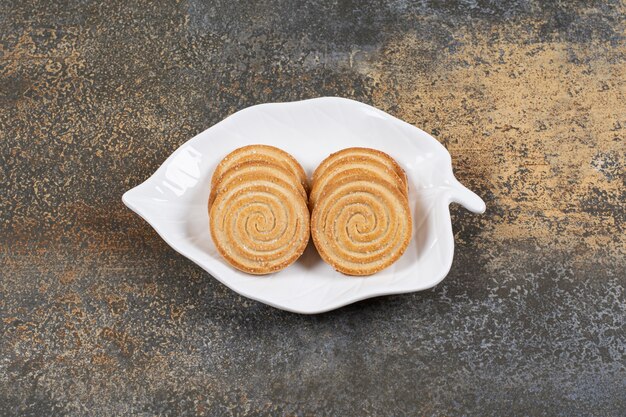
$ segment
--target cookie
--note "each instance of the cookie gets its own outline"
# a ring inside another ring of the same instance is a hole
[[[278,148],[272,146],[255,144],[257,145],[250,145],[239,148],[228,154],[217,166],[213,174],[211,182],[211,187],[213,188],[225,171],[238,164],[254,161],[261,161],[268,162],[272,161],[277,165],[281,166],[291,172],[301,185],[306,192],[308,192],[308,180],[305,172],[300,164],[288,153]]]
[[[299,181],[295,179],[292,172],[277,164],[270,160],[265,160],[262,158],[260,159],[236,164],[225,171],[211,188],[209,199],[209,206],[210,208],[220,190],[226,187],[234,181],[248,181],[260,173],[268,173],[286,182],[292,183],[297,189],[302,198],[307,199],[307,194]]]
[[[393,158],[387,154],[381,151],[369,148],[357,147],[350,147],[332,154],[323,161],[322,161],[313,174],[312,181],[314,183],[323,175],[326,169],[342,159],[357,156],[365,156],[376,160],[383,164],[388,168],[396,173],[404,185],[404,189],[408,192],[408,180],[405,172]]]
[[[299,166],[291,156],[285,157],[286,153],[275,148],[254,145],[231,153],[218,166],[213,176],[209,206],[210,234],[219,254],[233,267],[247,273],[259,275],[280,271],[295,262],[303,253],[308,243],[310,235],[310,216],[307,204],[307,195],[300,175],[294,175],[293,162]]]
[[[408,182],[404,172],[391,157],[381,152],[362,148],[352,148],[331,155],[316,169],[309,198],[309,206],[312,210],[311,219],[311,232],[313,241],[322,259],[338,271],[346,275],[365,276],[374,274],[390,266],[401,257],[409,245],[413,231],[412,219],[408,201]]]
[[[357,172],[363,172],[375,175],[398,187],[403,193],[407,194],[406,181],[397,175],[396,171],[389,169],[389,166],[378,159],[374,158],[369,155],[355,155],[336,159],[335,161],[331,163],[320,173],[312,184],[309,196],[309,206],[313,208],[319,196],[323,191],[326,184],[338,178],[349,176]]]

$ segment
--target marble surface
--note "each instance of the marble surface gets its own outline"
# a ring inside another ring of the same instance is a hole
[[[623,2],[603,0],[585,2],[493,1],[236,1],[90,2],[77,0],[59,2],[3,1],[0,12],[0,416],[211,415],[445,415],[622,416],[626,414],[626,258],[625,211],[626,47]],[[301,317],[239,297],[168,247],[147,224],[122,205],[121,193],[144,180],[178,145],[237,110],[261,102],[299,100],[329,94],[367,102],[431,133],[450,150],[458,179],[486,199],[487,214],[477,216],[452,205],[457,254],[448,278],[432,290],[414,294],[376,298],[321,315]]]

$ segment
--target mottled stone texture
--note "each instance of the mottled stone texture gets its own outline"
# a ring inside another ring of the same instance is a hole
[[[0,3],[0,416],[95,415],[442,415],[626,416],[626,264],[625,211],[626,47],[623,3],[619,1],[458,0],[332,1],[121,1],[11,1]],[[343,96],[370,103],[432,133],[451,151],[456,175],[487,201],[488,213],[477,216],[452,206],[456,245],[455,261],[447,279],[431,291],[368,300],[321,316],[298,316],[239,297],[168,247],[148,225],[121,204],[121,193],[146,179],[178,145],[237,110],[260,102],[287,101],[327,95]]]

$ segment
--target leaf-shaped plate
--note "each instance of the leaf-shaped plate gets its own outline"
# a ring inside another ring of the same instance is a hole
[[[172,248],[196,263],[221,282],[240,294],[281,309],[306,314],[325,312],[368,297],[417,291],[433,287],[445,277],[451,266],[454,248],[453,236],[448,206],[452,202],[460,203],[472,212],[483,213],[486,205],[479,197],[460,184],[453,175],[450,155],[440,143],[423,131],[369,105],[343,98],[325,97],[296,102],[261,104],[241,110],[191,139],[176,150],[149,179],[124,194],[123,202],[148,222]],[[409,200],[412,211],[414,228],[412,241],[404,255],[392,266],[370,277],[351,277],[342,275],[323,262],[311,242],[301,259],[283,271],[267,276],[252,276],[233,269],[217,253],[209,233],[207,207],[211,174],[218,163],[226,154],[239,147],[255,143],[273,145],[290,153],[300,162],[309,175],[323,159],[331,153],[352,146],[369,147],[381,150],[393,156],[407,172],[410,186]]]

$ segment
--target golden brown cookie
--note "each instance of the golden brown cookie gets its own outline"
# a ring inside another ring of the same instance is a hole
[[[287,181],[269,168],[255,173],[251,172],[235,177],[223,186],[218,185],[219,189],[209,210],[211,236],[219,253],[232,266],[242,271],[253,274],[266,274],[282,270],[299,258],[305,249],[310,235],[310,218],[306,201],[301,192],[301,186],[291,175]]]
[[[290,171],[301,185],[306,192],[308,192],[308,179],[301,165],[288,153],[278,148],[267,145],[258,145],[250,145],[239,148],[228,154],[217,166],[213,174],[211,182],[211,187],[213,188],[225,171],[238,164],[255,161],[262,161],[268,163],[272,162]]]
[[[373,274],[388,267],[400,258],[408,246],[412,236],[412,219],[408,202],[406,177],[398,177],[396,171],[387,169],[394,164],[381,163],[382,158],[362,161],[359,155],[355,160],[359,163],[344,162],[334,165],[341,160],[350,161],[349,157],[344,156],[318,170],[312,186],[313,206],[311,217],[311,230],[313,241],[322,259],[338,271],[347,275],[363,276]]]
[[[279,165],[275,164],[272,160],[264,160],[262,159],[238,163],[226,170],[215,183],[210,192],[209,201],[209,209],[211,206],[216,196],[223,188],[228,186],[234,181],[242,182],[252,180],[261,173],[271,174],[285,182],[293,184],[298,190],[302,198],[306,200],[307,196],[306,192],[302,187],[301,183],[294,177],[292,172]]]
[[[338,158],[333,162],[327,165],[325,169],[320,173],[312,184],[311,190],[309,196],[309,208],[313,208],[319,196],[324,190],[326,184],[336,179],[352,175],[355,173],[362,172],[377,176],[386,181],[397,186],[406,196],[406,182],[394,171],[388,168],[389,164],[381,162],[378,158],[374,158],[369,155],[355,155]]]
[[[401,180],[404,185],[404,190],[408,193],[408,180],[405,172],[393,158],[387,154],[381,151],[369,148],[355,147],[347,148],[332,154],[323,161],[316,169],[312,177],[312,183],[315,183],[324,173],[326,169],[345,158],[356,157],[354,156],[368,157],[376,160],[385,165],[389,169],[395,172]]]

